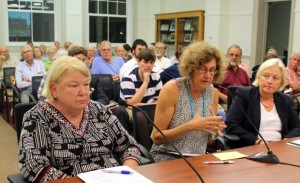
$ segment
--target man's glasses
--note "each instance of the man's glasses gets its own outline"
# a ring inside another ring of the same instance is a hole
[[[206,74],[208,71],[210,75],[214,75],[219,71],[215,69],[217,68],[212,68],[208,69],[205,67],[202,66],[198,68],[199,73],[202,74]]]
[[[239,57],[241,56],[239,54],[229,53],[229,56],[234,57],[232,56]]]

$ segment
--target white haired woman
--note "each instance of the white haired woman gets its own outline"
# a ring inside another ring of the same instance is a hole
[[[300,136],[300,121],[292,106],[292,103],[288,96],[281,92],[286,85],[285,67],[281,60],[277,58],[273,58],[266,61],[260,66],[255,79],[253,83],[254,87],[241,87],[236,90],[236,100],[245,111],[264,138],[267,142],[275,141],[279,141],[285,138],[290,138]],[[243,113],[237,103],[233,101],[227,116],[225,124],[227,124],[226,133],[234,134],[240,137],[240,141],[229,145],[234,148],[257,144],[261,144],[262,140],[247,118]]]

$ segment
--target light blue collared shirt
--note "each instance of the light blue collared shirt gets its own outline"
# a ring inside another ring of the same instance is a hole
[[[17,87],[21,89],[24,88],[31,87],[32,85],[31,79],[30,82],[23,81],[23,78],[28,77],[28,78],[32,78],[32,76],[36,76],[46,74],[44,62],[38,61],[34,59],[33,62],[34,63],[30,66],[26,61],[21,62],[17,65],[15,74]],[[38,74],[39,72],[43,72],[42,74]]]

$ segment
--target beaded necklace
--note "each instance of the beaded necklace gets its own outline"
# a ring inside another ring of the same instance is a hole
[[[191,80],[187,79],[187,84],[186,82],[188,90],[189,101],[191,112],[192,117],[196,116],[195,115],[195,112],[194,107],[192,102],[193,100],[191,93],[190,86],[190,81]],[[203,107],[202,112],[202,117],[205,117],[206,111],[206,102],[205,89],[202,93],[202,97],[203,101],[202,106]]]

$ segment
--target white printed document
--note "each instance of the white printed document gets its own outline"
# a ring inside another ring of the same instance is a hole
[[[97,183],[101,182],[118,183],[122,182],[123,183],[153,183],[153,182],[139,173],[132,169],[127,166],[117,166],[119,167],[114,167],[101,170],[97,170],[84,173],[78,174],[78,177],[84,181],[86,183]],[[123,171],[121,172],[128,171],[132,174],[128,174],[116,173],[118,171]],[[105,170],[115,170],[108,173],[110,171],[102,171]],[[111,173],[114,172],[116,172],[115,173]]]

